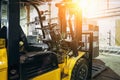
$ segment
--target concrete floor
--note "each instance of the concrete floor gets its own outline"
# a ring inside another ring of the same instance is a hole
[[[99,57],[96,58],[102,60],[105,64],[107,66],[111,69],[118,75],[120,76],[120,55],[107,53],[100,53]]]

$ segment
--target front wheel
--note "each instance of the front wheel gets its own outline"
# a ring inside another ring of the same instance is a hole
[[[71,80],[87,80],[89,71],[88,70],[88,63],[86,59],[85,58],[82,58],[78,59],[72,71]]]

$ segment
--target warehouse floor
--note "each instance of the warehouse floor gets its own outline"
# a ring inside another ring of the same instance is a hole
[[[109,54],[111,53],[100,53],[100,56],[97,58],[103,61],[106,65],[107,66],[109,67],[116,73],[120,76],[120,55],[113,53]]]
[[[94,80],[120,80],[120,76],[117,75],[111,68],[107,67],[106,70],[105,70],[97,76],[92,79]]]
[[[106,65],[106,69],[101,73],[95,77],[94,78],[93,80],[120,80],[120,55],[105,53],[100,53],[100,55],[96,60],[95,62],[100,64],[103,65],[105,64]]]

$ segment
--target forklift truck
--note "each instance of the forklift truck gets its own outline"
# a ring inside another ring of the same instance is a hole
[[[92,60],[92,52],[93,48],[92,41],[93,36],[92,32],[82,32],[82,14],[81,10],[78,6],[76,10],[76,3],[71,2],[65,2],[65,1],[56,4],[56,7],[58,7],[58,15],[60,24],[60,28],[61,29],[57,30],[53,28],[58,27],[57,25],[53,23],[53,24],[49,23],[48,26],[44,26],[40,12],[36,5],[34,1],[38,1],[36,0],[32,1],[28,0],[20,0],[22,1],[16,0],[9,0],[7,1],[8,11],[8,25],[6,29],[7,29],[6,34],[7,37],[2,37],[1,32],[0,33],[0,80],[91,80]],[[29,39],[34,39],[32,35],[32,38],[26,36],[21,28],[20,23],[20,4],[23,3],[31,5],[36,8],[39,18],[39,22],[41,27],[38,29],[41,29],[43,38],[42,39],[43,44],[40,47],[40,43],[29,43]],[[74,24],[76,25],[72,26],[73,24],[71,20],[66,21],[66,15],[73,15],[75,19]],[[85,42],[82,41],[83,35],[87,35],[89,45],[85,45]],[[46,35],[45,33],[48,29],[49,30],[49,34],[51,38],[51,40],[49,40],[45,39]],[[69,24],[70,32],[68,35],[67,28],[67,23]],[[43,45],[47,45],[46,49],[42,48]],[[2,31],[2,27],[0,25],[0,31]],[[87,46],[87,50],[83,48]],[[66,12],[67,11],[70,13],[66,14]],[[69,35],[69,39],[65,39],[68,37]],[[56,31],[58,31],[57,35]]]

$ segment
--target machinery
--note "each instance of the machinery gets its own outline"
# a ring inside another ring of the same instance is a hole
[[[92,51],[93,45],[92,40],[93,36],[92,32],[83,32],[82,29],[82,13],[80,8],[76,7],[76,3],[69,1],[65,1],[58,3],[56,3],[56,7],[58,8],[58,12],[59,26],[58,23],[50,23],[46,26],[43,25],[43,22],[42,15],[37,7],[35,3],[39,3],[39,0],[33,0],[35,1],[27,0],[20,0],[22,1],[16,0],[9,0],[7,1],[8,9],[8,22],[7,31],[3,30],[2,31],[3,27],[0,27],[0,80],[91,80],[92,64]],[[35,29],[43,31],[42,32],[41,37],[38,42],[37,36],[32,35],[28,35],[26,36],[22,29],[20,25],[20,7],[21,3],[24,3],[24,5],[29,5],[33,6],[36,10],[38,14],[39,18],[38,20],[40,25],[40,27]],[[70,18],[66,19],[66,17],[68,14]],[[84,42],[84,38],[88,39]],[[4,32],[7,34],[2,34]],[[47,39],[49,34],[49,39]],[[84,43],[88,43],[87,45]],[[69,30],[66,29],[69,28]],[[74,20],[71,19],[73,18]]]

